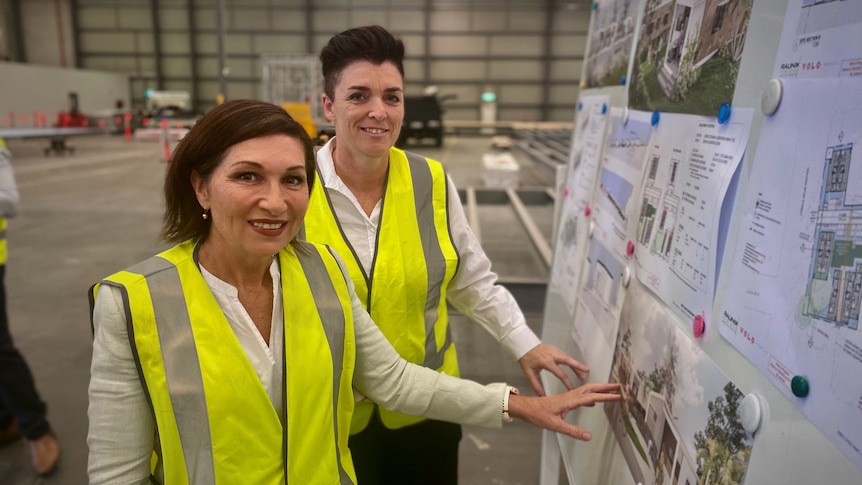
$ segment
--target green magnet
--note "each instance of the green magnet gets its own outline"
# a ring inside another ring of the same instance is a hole
[[[796,397],[803,398],[807,396],[809,392],[810,388],[809,383],[805,377],[798,375],[792,378],[791,383],[791,388],[792,392]]]

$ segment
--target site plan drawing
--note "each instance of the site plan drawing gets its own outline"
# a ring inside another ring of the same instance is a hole
[[[784,95],[778,112],[764,121],[747,191],[744,216],[733,256],[726,261],[730,266],[720,333],[757,366],[828,437],[861,469],[862,459],[862,345],[859,323],[862,294],[862,78],[845,77],[828,79],[784,79]],[[791,380],[796,376],[804,377],[810,385],[810,394],[799,398],[792,393]]]

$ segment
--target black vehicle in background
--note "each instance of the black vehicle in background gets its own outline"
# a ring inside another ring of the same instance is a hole
[[[430,140],[435,147],[441,147],[443,143],[443,124],[442,115],[444,111],[441,104],[445,100],[456,96],[447,96],[439,97],[435,94],[425,94],[418,96],[405,96],[404,100],[405,114],[400,134],[395,144],[399,148],[403,148],[409,143],[421,144]]]

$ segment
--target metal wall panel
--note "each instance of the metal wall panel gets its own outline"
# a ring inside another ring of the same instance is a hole
[[[491,56],[526,56],[539,57],[543,55],[544,38],[540,35],[531,36],[515,36],[493,35],[489,40]],[[541,77],[541,73],[539,71],[536,76]]]
[[[479,119],[479,95],[489,84],[497,89],[499,117],[541,112],[549,117],[563,105],[567,122],[575,101],[589,21],[590,1],[576,0],[563,3],[516,0],[448,0],[444,2],[420,0],[278,0],[225,0],[224,14],[227,97],[259,96],[260,54],[317,54],[333,34],[357,25],[382,24],[406,43],[405,92],[416,95],[429,84],[438,85],[441,95],[456,94],[446,112],[446,118]],[[219,70],[215,1],[196,0],[76,0],[80,67],[126,72],[132,75],[132,98],[143,101],[143,89],[162,83],[161,89],[183,83],[190,85],[198,109],[211,107],[218,91]],[[157,5],[158,44],[154,38],[152,5]]]
[[[527,60],[522,60],[518,61],[489,61],[489,77],[491,81],[501,81],[522,80],[534,82],[541,82],[542,61],[538,60],[533,61]]]
[[[176,78],[181,77],[186,78],[190,78],[192,65],[188,58],[189,57],[167,57],[162,60],[162,68],[164,76],[171,78]]]
[[[551,39],[551,50],[554,55],[561,56],[575,56],[582,59],[586,50],[587,36],[586,32],[581,34],[573,34],[569,35],[557,34],[553,35]]]
[[[431,13],[430,18],[431,32],[442,32],[467,31],[470,27],[469,16],[460,11],[436,11]]]
[[[430,45],[431,51],[430,53],[433,58],[446,57],[479,56],[486,56],[489,51],[487,39],[483,36],[453,35],[449,35],[444,37],[432,37]],[[409,54],[413,55],[412,50]]]
[[[79,17],[79,28],[83,30],[89,29],[108,28],[118,28],[117,11],[112,8],[97,8],[89,7],[85,9],[81,9]]]
[[[84,33],[80,35],[79,40],[80,44],[79,48],[84,51],[96,53],[97,52],[107,52],[133,55],[140,53],[152,54],[152,49],[147,50],[138,40],[139,33],[131,31],[129,32],[121,32],[117,31],[109,32],[104,32],[98,31],[96,32]]]
[[[508,28],[509,15],[508,12],[502,11],[484,11],[480,12],[475,12],[471,14],[470,23],[471,30],[479,32],[491,32],[505,30]]]
[[[389,12],[390,11],[377,9],[371,9],[367,10],[357,10],[352,12],[350,18],[350,25],[354,26],[371,25],[391,25],[392,23]],[[403,28],[400,25],[399,28]]]
[[[228,29],[248,29],[255,30],[270,29],[274,27],[270,24],[269,12],[265,10],[231,10],[226,12],[226,25]]]
[[[189,55],[190,51],[190,37],[188,32],[166,33],[168,32],[162,32],[160,36],[161,48],[162,54],[170,55],[181,54]]]
[[[542,103],[543,90],[541,86],[509,85],[502,85],[496,90],[497,98],[500,103],[530,104],[537,105]]]
[[[470,80],[481,81],[486,79],[486,71],[484,62],[467,61],[441,61],[431,61],[431,71],[433,75],[432,80],[438,80],[445,81],[450,80],[459,81]]]

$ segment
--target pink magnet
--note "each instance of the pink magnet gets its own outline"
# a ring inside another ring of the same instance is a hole
[[[568,188],[566,187],[564,187],[563,190],[563,197],[567,197],[569,192]]]
[[[693,333],[696,338],[702,338],[705,333],[705,329],[706,323],[704,317],[701,315],[696,315],[693,320]]]
[[[635,249],[635,245],[632,241],[628,241],[626,251],[627,257],[631,258],[634,254]]]
[[[590,217],[591,211],[591,209],[589,205],[586,205],[584,209],[584,216],[586,217]]]

